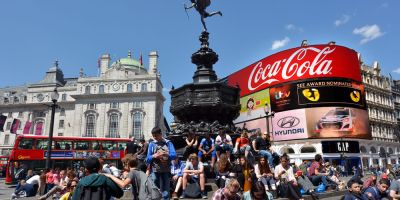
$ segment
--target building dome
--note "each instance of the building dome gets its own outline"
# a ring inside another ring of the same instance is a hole
[[[130,50],[127,57],[118,59],[117,61],[112,64],[112,66],[118,64],[118,65],[127,69],[144,69],[144,67],[145,66],[141,65],[140,61],[133,59],[131,55],[131,54]]]

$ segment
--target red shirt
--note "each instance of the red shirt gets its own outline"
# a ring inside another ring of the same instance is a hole
[[[314,160],[309,168],[308,175],[308,176],[312,176],[315,175],[315,170],[318,169],[319,169],[320,165],[319,166],[319,162],[315,161]]]
[[[52,175],[55,175],[51,172],[47,172],[49,173],[46,173],[46,179],[47,177],[46,183],[54,184],[54,176]]]
[[[237,137],[236,143],[239,144],[239,148],[246,146],[246,145],[250,143],[249,142],[248,138],[244,138],[240,137],[238,139]]]

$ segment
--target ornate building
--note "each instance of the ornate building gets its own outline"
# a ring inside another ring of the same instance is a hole
[[[46,73],[44,79],[36,83],[22,86],[0,88],[0,114],[7,116],[4,128],[5,131],[0,133],[0,154],[7,155],[13,144],[16,135],[10,133],[11,125],[14,119],[19,119],[21,122],[16,134],[49,135],[51,108],[47,107],[52,103],[50,95],[56,86],[60,96],[57,103],[59,107],[55,113],[54,136],[100,137],[126,138],[134,136],[147,139],[151,137],[151,129],[155,126],[160,126],[163,131],[167,129],[163,114],[163,107],[165,99],[162,94],[163,87],[157,67],[158,63],[158,52],[150,52],[148,70],[140,61],[133,59],[130,52],[127,57],[119,59],[112,63],[109,53],[102,56],[99,61],[100,75],[95,77],[85,77],[82,69],[78,78],[65,78],[57,61]]]
[[[393,99],[392,92],[397,92],[392,90],[392,82],[390,78],[382,75],[380,66],[378,62],[374,62],[372,66],[364,64],[361,65],[361,69],[362,77],[365,88],[365,92],[372,135],[373,140],[369,142],[367,140],[360,144],[360,148],[362,160],[364,165],[384,165],[387,163],[399,163],[398,155],[400,154],[400,149],[399,138],[395,131],[397,122],[395,115],[395,104]]]

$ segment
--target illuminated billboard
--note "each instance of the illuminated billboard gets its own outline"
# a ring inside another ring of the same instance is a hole
[[[241,92],[240,96],[245,96],[252,93],[280,84],[300,80],[319,78],[343,78],[361,82],[361,75],[357,53],[353,50],[342,46],[332,45],[312,45],[309,46],[294,48],[282,51],[262,59],[232,74],[228,78],[228,84],[232,86],[239,85]]]
[[[269,110],[270,104],[269,89],[265,89],[247,96],[243,97],[240,98],[240,102],[241,106],[240,113],[239,117],[234,120],[234,123],[238,123],[247,121],[259,118],[265,117],[265,110]]]
[[[311,138],[335,138],[339,137],[371,139],[371,134],[369,127],[368,114],[366,110],[366,104],[364,87],[361,81],[360,63],[357,54],[354,50],[342,46],[332,45],[311,45],[285,50],[264,58],[226,77],[230,86],[239,86],[241,90],[241,107],[240,116],[233,122],[239,127],[244,127],[248,129],[260,129],[267,133],[265,111],[272,111],[276,114],[269,120],[271,138],[276,141]]]
[[[271,107],[273,111],[277,112],[301,108],[328,106],[345,106],[365,109],[366,102],[364,96],[365,96],[363,84],[351,81],[329,79],[327,80],[314,80],[294,83],[290,83],[277,87],[270,88],[271,103]]]

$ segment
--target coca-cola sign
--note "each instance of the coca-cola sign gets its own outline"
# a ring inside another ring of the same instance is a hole
[[[267,57],[239,71],[234,73],[228,77],[228,84],[233,86],[238,85],[241,89],[241,97],[272,86],[277,84],[299,80],[315,78],[321,78],[325,77],[330,78],[334,77],[341,78],[345,78],[357,81],[361,81],[361,78],[359,62],[357,54],[354,50],[342,46],[332,45],[311,45],[313,46],[308,46],[290,49],[283,51]]]

